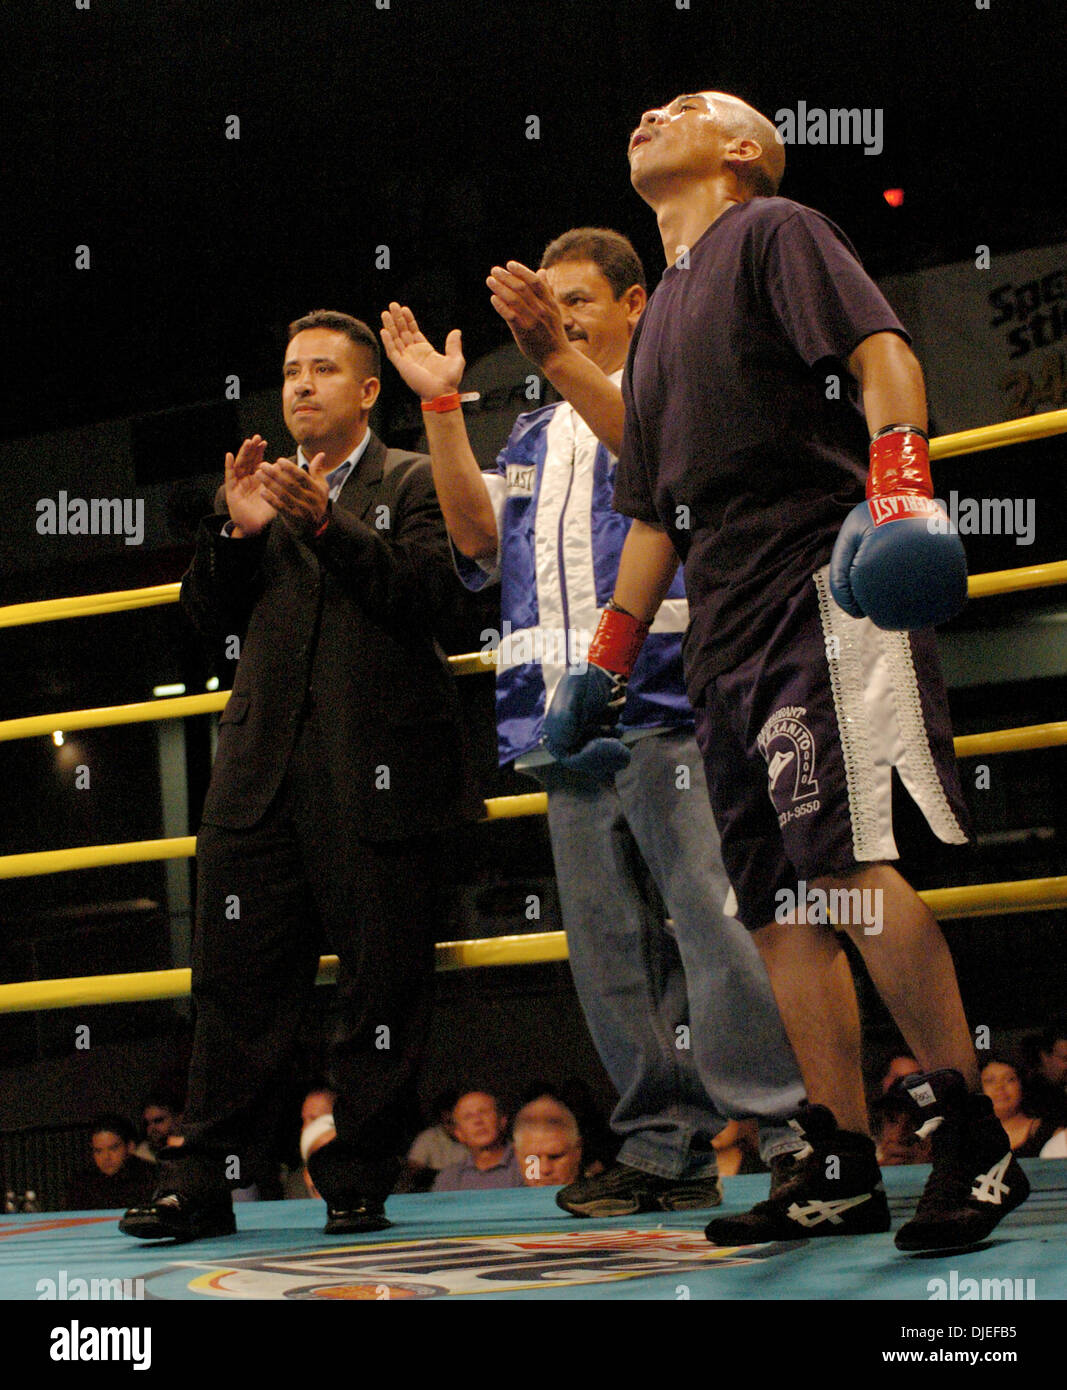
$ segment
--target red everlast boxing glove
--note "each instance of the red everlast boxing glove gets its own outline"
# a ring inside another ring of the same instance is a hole
[[[876,433],[870,444],[870,468],[866,489],[867,501],[857,505],[846,518],[834,546],[830,566],[830,588],[835,601],[854,618],[869,617],[880,629],[907,630],[943,623],[960,611],[967,597],[967,567],[962,544],[943,506],[934,498],[929,466],[929,447],[926,433],[911,425],[890,425]]]
[[[618,738],[612,736],[625,701],[627,684],[650,626],[610,602],[602,614],[591,643],[585,669],[568,672],[558,684],[544,722],[544,743],[549,752],[563,765],[601,777],[611,777],[629,763],[630,752]]]

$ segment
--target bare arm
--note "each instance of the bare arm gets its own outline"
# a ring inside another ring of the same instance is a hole
[[[472,560],[490,559],[497,554],[499,542],[495,516],[487,487],[470,446],[461,408],[443,413],[425,412],[423,417],[430,452],[434,484],[447,529],[457,549]],[[454,329],[447,337],[445,354],[437,353],[422,334],[410,309],[394,302],[382,315],[382,341],[389,359],[406,382],[425,402],[458,390],[464,367],[460,332]]]
[[[560,394],[577,412],[605,447],[614,455],[619,455],[623,438],[624,409],[621,391],[597,366],[569,345],[566,351],[551,356],[541,365],[545,375]]]
[[[537,365],[560,394],[578,413],[598,438],[613,454],[618,455],[622,443],[624,412],[621,392],[600,368],[579,352],[567,338],[560,310],[542,272],[535,273],[518,261],[509,261],[506,267],[494,267],[487,281],[493,307],[508,324],[519,349]]]
[[[460,553],[474,560],[491,560],[496,556],[499,545],[497,525],[489,494],[479,466],[471,450],[462,411],[458,409],[444,414],[426,413],[424,418],[435,486],[448,531]]]
[[[669,589],[678,567],[679,558],[666,532],[640,520],[634,520],[623,547],[613,598],[619,606],[638,619],[649,622],[653,620]]]
[[[848,368],[860,384],[865,415],[871,436],[887,425],[901,423],[915,425],[924,430],[927,426],[927,408],[922,370],[913,352],[898,334],[891,332],[879,332],[863,340],[847,361]]]

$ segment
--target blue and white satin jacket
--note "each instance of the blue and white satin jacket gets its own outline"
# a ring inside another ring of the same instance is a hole
[[[496,695],[500,763],[508,762],[539,748],[546,706],[567,667],[584,661],[601,612],[613,593],[622,547],[632,521],[611,509],[616,460],[566,402],[520,415],[497,461],[496,472],[484,474],[496,515],[500,547],[495,561],[474,562],[453,549],[458,573],[467,587],[476,590],[498,579],[501,585],[501,634],[483,632],[486,650],[499,639]],[[621,723],[623,732],[692,724],[693,716],[683,686],[681,640],[689,616],[680,569],[653,625],[631,677]]]

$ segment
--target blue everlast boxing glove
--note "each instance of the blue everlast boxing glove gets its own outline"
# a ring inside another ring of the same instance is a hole
[[[544,745],[562,765],[606,781],[630,762],[630,752],[613,733],[626,697],[626,686],[650,626],[611,604],[603,612],[589,649],[586,670],[570,672],[557,684],[544,724]]]
[[[967,598],[967,569],[963,546],[942,506],[933,497],[927,437],[917,426],[893,425],[877,433],[871,443],[866,502],[858,504],[847,516],[833,549],[829,574],[831,594],[841,608],[855,618],[867,617],[885,630],[908,630],[944,623],[961,610]]]

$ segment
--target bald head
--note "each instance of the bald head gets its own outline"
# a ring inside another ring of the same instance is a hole
[[[757,196],[775,196],[785,171],[785,149],[777,130],[770,120],[754,108],[732,94],[708,91],[701,93],[709,108],[717,116],[723,135],[728,139],[759,147],[758,152],[743,146],[737,157],[729,161],[738,178],[749,185]]]

